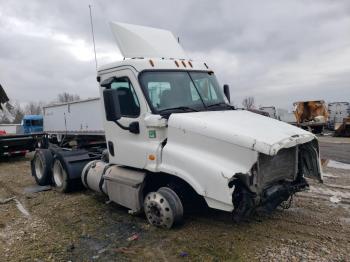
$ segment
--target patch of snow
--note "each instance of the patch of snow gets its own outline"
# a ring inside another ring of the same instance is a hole
[[[328,167],[341,169],[350,170],[350,164],[340,162],[332,160],[329,160],[328,164],[327,165]]]
[[[323,175],[322,173],[323,177],[333,178],[337,178],[338,176],[328,173],[323,173]]]
[[[330,201],[333,203],[339,203],[341,201],[341,197],[337,196],[333,195],[335,196],[332,196],[330,197]]]

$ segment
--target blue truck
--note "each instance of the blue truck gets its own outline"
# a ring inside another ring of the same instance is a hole
[[[26,152],[35,150],[36,147],[40,142],[45,135],[43,132],[43,115],[25,115],[22,120],[20,124],[0,124],[0,158],[7,156],[20,155],[25,155]],[[13,108],[9,103],[9,98],[0,83],[0,112],[4,110],[7,111]]]
[[[37,146],[38,141],[41,141],[41,139],[44,135],[43,130],[43,115],[26,115],[21,122],[21,124],[10,124],[0,125],[0,158],[8,156],[23,155],[28,152],[34,150]]]
[[[43,131],[43,116],[41,115],[25,115],[23,118],[21,125],[21,126],[23,129],[23,133],[26,134],[42,133]]]

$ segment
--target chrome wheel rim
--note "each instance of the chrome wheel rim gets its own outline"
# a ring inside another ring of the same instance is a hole
[[[53,170],[53,174],[54,182],[57,187],[62,187],[65,175],[65,171],[63,167],[62,166],[61,162],[59,160],[55,160]]]
[[[172,228],[171,227],[174,222],[174,218],[173,211],[170,207],[169,203],[164,196],[157,192],[151,192],[145,197],[144,206],[144,210],[147,218],[150,224],[160,227]]]
[[[44,165],[42,159],[38,155],[35,159],[35,163],[34,161],[35,167],[35,173],[38,179],[41,179],[43,177],[44,173]]]

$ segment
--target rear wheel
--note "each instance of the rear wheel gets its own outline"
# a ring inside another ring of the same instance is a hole
[[[33,175],[35,179],[37,184],[42,186],[50,184],[52,175],[52,166],[53,158],[50,150],[46,149],[40,149],[35,152],[32,162],[31,160],[31,165],[32,175]]]
[[[174,191],[167,187],[162,187],[156,192],[151,192],[145,197],[144,204],[144,210],[149,223],[155,226],[159,227],[170,228],[176,225],[181,223],[183,219],[183,206],[180,199]]]
[[[66,171],[62,164],[60,160],[56,158],[54,161],[53,166],[53,182],[57,191],[62,192],[69,192],[69,183],[70,181]]]

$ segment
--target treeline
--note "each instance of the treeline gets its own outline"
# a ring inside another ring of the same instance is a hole
[[[36,102],[33,101],[23,106],[18,102],[13,102],[15,103],[10,102],[11,105],[9,110],[0,111],[0,124],[12,124],[10,123],[16,124],[20,123],[24,115],[38,115],[43,114],[42,108],[45,106],[60,103],[70,102],[80,100],[79,96],[75,94],[71,94],[64,92],[65,93],[58,94],[56,99],[48,103],[42,101]]]

